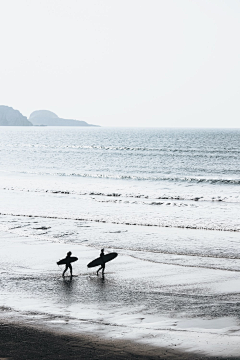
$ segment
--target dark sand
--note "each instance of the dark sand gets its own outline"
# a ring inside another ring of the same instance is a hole
[[[85,336],[73,336],[51,332],[52,331],[45,331],[30,327],[26,327],[13,324],[8,324],[0,323],[0,360],[14,360],[47,359],[51,360],[60,359],[88,359],[92,360],[111,359],[121,360],[126,359],[132,360],[137,359],[142,360],[164,359],[168,360],[173,359],[185,360],[204,359],[224,359],[219,357],[207,357],[190,353],[181,353],[174,349],[170,349],[156,348],[125,341],[107,341],[97,338]],[[238,358],[230,358],[232,360]]]

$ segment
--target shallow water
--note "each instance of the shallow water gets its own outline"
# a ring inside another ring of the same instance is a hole
[[[239,296],[240,292],[239,271],[229,266],[229,270],[218,270],[213,262],[215,258],[210,258],[209,263],[200,264],[200,258],[195,256],[191,265],[170,253],[164,256],[160,253],[152,254],[156,261],[151,256],[151,252],[138,249],[137,251],[131,250],[127,244],[120,249],[111,247],[107,240],[111,234],[132,238],[136,236],[135,227],[115,225],[109,229],[107,224],[80,223],[83,234],[88,232],[89,241],[73,243],[63,237],[49,238],[45,235],[30,235],[28,230],[47,225],[33,217],[28,223],[27,230],[23,236],[1,232],[2,263],[0,284],[1,288],[0,302],[1,306],[1,316],[16,321],[50,327],[65,332],[97,334],[105,338],[129,339],[159,346],[177,346],[181,349],[185,349],[220,355],[238,354],[240,326],[239,309]],[[117,250],[120,256],[106,265],[106,277],[96,276],[96,269],[87,269],[86,264],[99,255],[98,246],[91,237],[90,233],[98,235],[100,239],[105,237],[108,251]],[[73,265],[74,279],[60,277],[64,267],[57,267],[56,262],[70,249],[80,259]],[[177,241],[178,235],[175,230],[154,228],[152,235],[170,239]],[[66,229],[69,224],[64,226],[64,221],[53,220],[51,230],[58,232],[62,225]],[[150,235],[148,227],[142,227],[141,232],[142,237]],[[19,217],[18,221],[26,225],[25,218]],[[205,340],[210,337],[212,342],[207,346]],[[232,240],[236,239],[237,234],[233,233]],[[148,258],[144,257],[142,253],[148,253]],[[186,230],[180,230],[183,237]]]

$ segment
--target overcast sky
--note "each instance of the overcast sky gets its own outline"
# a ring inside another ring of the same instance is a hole
[[[54,112],[60,117],[82,120],[104,126],[140,126],[213,127],[240,127],[240,0],[0,0],[0,105],[7,105],[19,110],[22,114],[28,117],[34,110],[46,109]]]

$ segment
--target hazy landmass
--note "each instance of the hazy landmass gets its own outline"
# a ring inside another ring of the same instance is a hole
[[[22,115],[18,110],[15,110],[11,107],[0,105],[0,126],[32,126],[32,122],[28,121],[27,117]]]
[[[16,110],[11,107],[3,105],[0,105],[0,126],[42,126],[99,126],[97,125],[88,124],[87,122],[78,120],[68,119],[59,118],[56,114],[50,111],[46,110],[40,110],[32,112],[28,120],[26,116],[21,114],[18,110]]]
[[[30,120],[33,125],[37,125],[58,126],[98,126],[96,125],[88,124],[87,122],[78,120],[70,119],[59,118],[56,114],[50,111],[46,110],[39,110],[31,113],[29,117],[29,122]]]

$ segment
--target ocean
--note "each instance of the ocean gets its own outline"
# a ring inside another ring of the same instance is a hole
[[[240,129],[207,129],[48,127],[0,127],[0,206],[1,262],[0,281],[1,287],[0,302],[1,316],[7,319],[18,319],[23,322],[40,324],[71,332],[99,333],[103,337],[132,340],[159,346],[175,346],[180,349],[202,352],[211,355],[239,355],[240,312]],[[97,277],[95,269],[88,269],[86,264],[98,256],[102,247],[106,252],[117,251],[119,256],[107,264],[105,278]],[[68,250],[80,259],[72,265],[75,276],[72,281],[60,277],[63,270],[56,265],[57,260],[66,256]]]

